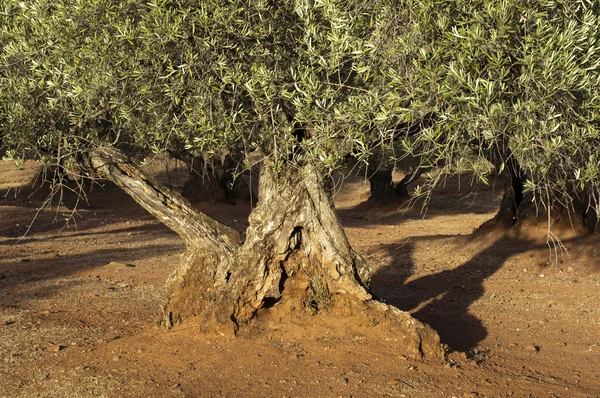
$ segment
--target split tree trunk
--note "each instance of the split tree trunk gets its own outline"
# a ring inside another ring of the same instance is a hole
[[[165,325],[169,326],[180,321],[185,316],[201,315],[206,307],[215,301],[220,292],[227,283],[233,266],[236,253],[241,243],[242,237],[240,233],[196,210],[189,202],[176,192],[172,191],[146,175],[127,158],[112,147],[99,147],[89,155],[88,166],[101,175],[111,180],[128,194],[139,204],[182,238],[186,246],[186,252],[180,266],[171,277],[169,302],[175,307],[181,309],[180,312],[166,312]],[[185,288],[184,295],[180,292]]]
[[[245,242],[238,252],[235,269],[229,286],[223,293],[223,298],[217,301],[216,307],[229,306],[214,310],[215,314],[231,314],[231,319],[238,325],[248,322],[259,308],[283,300],[286,290],[293,291],[293,296],[285,297],[299,307],[303,305],[324,306],[317,297],[325,299],[333,294],[349,294],[361,300],[369,300],[371,297],[366,288],[370,275],[365,262],[351,248],[317,171],[311,167],[284,170],[277,172],[270,166],[264,165],[261,172],[258,205],[250,216]]]
[[[144,175],[125,158],[112,148],[97,148],[90,157],[91,165],[120,186],[139,203],[182,237],[187,249],[181,264],[168,281],[169,296],[164,307],[164,323],[167,327],[193,316],[202,316],[204,329],[233,332],[247,324],[259,310],[277,305],[290,309],[286,313],[291,315],[295,309],[306,308],[313,312],[328,311],[337,306],[346,308],[342,313],[365,317],[387,326],[387,331],[393,331],[403,342],[403,353],[415,357],[421,356],[438,357],[442,356],[438,335],[429,327],[417,321],[407,313],[373,300],[368,288],[370,270],[362,258],[351,248],[317,169],[310,165],[297,168],[286,166],[279,170],[264,161],[261,168],[259,201],[249,218],[249,224],[244,241],[239,233],[200,213],[178,194],[168,191]]]

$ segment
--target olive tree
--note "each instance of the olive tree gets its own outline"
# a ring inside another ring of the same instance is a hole
[[[406,116],[432,114],[435,121],[413,140],[403,140],[407,151],[420,154],[431,165],[441,165],[449,173],[464,171],[473,172],[481,180],[487,183],[492,167],[506,182],[505,194],[497,220],[510,224],[540,213],[552,225],[568,211],[575,225],[583,222],[594,228],[598,205],[600,161],[597,149],[600,141],[600,2],[588,0],[557,1],[551,0],[462,1],[458,0],[411,0],[405,2],[411,23],[396,26],[403,34],[395,35],[397,45],[389,47],[389,74],[394,88],[387,97],[388,113]]]
[[[254,1],[225,0],[187,1],[36,0],[3,2],[0,12],[0,108],[2,144],[12,156],[25,156],[110,179],[183,239],[187,252],[169,281],[163,323],[168,327],[194,315],[202,318],[204,329],[235,332],[250,321],[261,308],[276,306],[291,310],[309,307],[315,312],[343,306],[395,331],[409,355],[440,356],[439,338],[435,332],[403,312],[374,300],[368,286],[370,272],[367,263],[351,248],[325,187],[327,173],[350,156],[366,160],[374,147],[388,145],[394,135],[396,122],[382,107],[383,93],[390,88],[382,71],[384,49],[390,42],[390,26],[401,5],[391,1],[336,0]],[[243,234],[194,209],[185,199],[144,175],[134,160],[150,151],[168,150],[183,145],[185,149],[205,157],[222,155],[224,151],[260,156],[259,202],[250,215],[248,228]]]

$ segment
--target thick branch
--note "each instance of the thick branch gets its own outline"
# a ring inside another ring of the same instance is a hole
[[[147,176],[128,158],[115,148],[109,147],[98,147],[91,151],[88,158],[89,166],[101,175],[111,180],[128,194],[140,205],[183,238],[188,248],[197,248],[202,246],[213,249],[219,247],[233,253],[239,247],[241,240],[241,234],[233,229],[196,210],[189,202],[176,192],[170,190],[166,187]]]

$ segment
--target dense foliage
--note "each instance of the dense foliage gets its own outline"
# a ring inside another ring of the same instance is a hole
[[[381,93],[386,87],[379,78],[376,46],[382,39],[384,8],[393,6],[384,1],[299,0],[295,1],[156,1],[64,0],[51,2],[35,1],[4,1],[1,10],[0,44],[1,132],[5,148],[14,156],[32,156],[50,162],[84,152],[89,146],[101,142],[113,144],[134,153],[167,149],[188,150],[208,156],[228,151],[259,151],[277,161],[300,161],[312,159],[327,167],[333,168],[349,154],[364,158],[373,141],[382,141],[391,134],[388,120],[377,117]]]

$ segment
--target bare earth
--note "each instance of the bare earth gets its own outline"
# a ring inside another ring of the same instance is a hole
[[[544,228],[507,234],[498,231],[472,232],[495,214],[499,189],[480,188],[477,196],[469,195],[470,188],[460,190],[455,182],[437,192],[424,219],[418,206],[406,212],[393,205],[371,207],[363,203],[368,196],[366,184],[357,178],[346,183],[336,198],[340,216],[353,245],[374,268],[372,289],[380,299],[408,311],[437,330],[449,351],[445,362],[431,362],[404,358],[394,352],[393,336],[370,335],[367,325],[350,325],[345,319],[300,313],[283,319],[276,309],[260,314],[254,325],[235,338],[201,334],[193,319],[169,332],[155,327],[168,274],[177,266],[183,247],[180,239],[113,186],[96,187],[71,224],[65,225],[69,209],[54,207],[51,212],[41,212],[27,235],[21,238],[47,192],[42,190],[29,196],[30,169],[16,171],[13,164],[5,161],[0,168],[0,192],[5,196],[0,206],[0,397],[516,397],[600,397],[600,261],[597,237],[574,237],[566,231],[560,236],[570,255],[547,248]],[[213,217],[244,231],[249,205],[199,203],[199,207]],[[26,184],[17,197],[8,187]]]

